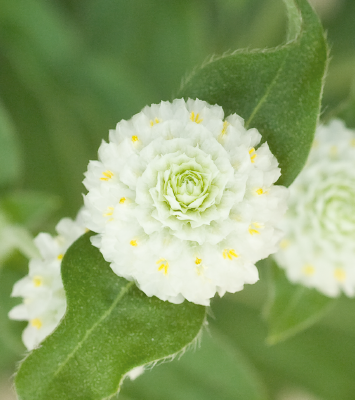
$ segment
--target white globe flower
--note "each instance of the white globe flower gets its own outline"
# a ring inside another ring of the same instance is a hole
[[[17,320],[26,320],[30,322],[23,332],[22,339],[27,349],[31,350],[38,346],[40,342],[54,330],[65,313],[66,307],[66,300],[60,272],[61,265],[61,261],[66,251],[75,240],[85,233],[85,230],[82,219],[80,212],[75,222],[68,218],[62,219],[55,228],[59,236],[53,237],[46,233],[40,233],[34,240],[40,254],[41,258],[34,258],[29,261],[29,274],[13,285],[12,297],[23,297],[23,303],[14,307],[9,313],[9,318]]]
[[[255,283],[258,279],[258,273],[254,263],[276,251],[281,232],[274,227],[286,208],[286,188],[273,185],[281,174],[277,161],[265,143],[257,147],[262,137],[256,129],[245,130],[242,118],[234,114],[225,119],[222,107],[211,106],[205,102],[182,99],[146,107],[129,121],[121,120],[115,130],[110,131],[110,143],[103,142],[99,150],[99,161],[90,161],[84,184],[89,191],[85,198],[86,209],[84,216],[87,227],[100,235],[93,237],[93,244],[98,247],[116,274],[136,283],[149,296],[154,295],[163,300],[179,304],[185,299],[198,304],[208,305],[215,293],[236,292],[243,288],[244,283]]]
[[[347,129],[342,121],[334,120],[327,126],[320,126],[317,130],[315,139],[306,166],[299,175],[290,188],[289,210],[281,225],[282,229],[286,232],[286,237],[280,244],[280,251],[274,256],[279,265],[284,268],[290,281],[301,283],[305,286],[315,288],[326,295],[333,297],[339,295],[342,290],[347,296],[355,296],[355,269],[353,263],[355,253],[355,131]]]

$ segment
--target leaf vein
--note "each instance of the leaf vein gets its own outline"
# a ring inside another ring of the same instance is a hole
[[[53,378],[57,376],[65,366],[81,347],[83,344],[89,337],[94,330],[109,316],[113,310],[123,297],[131,288],[134,284],[134,282],[128,282],[121,290],[112,304],[98,320],[85,334],[83,338],[76,346],[73,350],[67,357],[64,362],[59,365],[58,369],[54,372]]]
[[[245,124],[245,128],[249,127],[251,122],[254,118],[257,113],[267,99],[272,89],[276,83],[279,76],[285,64],[287,58],[287,54],[286,54],[282,62],[275,75],[275,76],[267,88],[264,94],[261,98],[251,114],[249,118]]]

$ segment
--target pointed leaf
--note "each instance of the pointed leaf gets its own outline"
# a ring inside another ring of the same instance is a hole
[[[74,399],[92,400],[109,398],[116,393],[125,374],[134,367],[161,359],[178,352],[192,342],[199,333],[205,320],[205,307],[186,302],[179,305],[161,301],[154,297],[149,298],[132,283],[115,275],[98,250],[91,245],[89,238],[90,234],[86,234],[73,244],[64,257],[62,265],[62,275],[68,303],[67,313],[57,330],[43,342],[42,346],[31,353],[21,366],[15,381],[17,392],[21,400],[53,400]]]
[[[258,51],[239,51],[213,59],[192,73],[184,83],[179,94],[184,97],[199,98],[213,104],[218,104],[223,107],[226,115],[236,113],[244,118],[246,127],[256,127],[262,135],[263,141],[267,141],[273,153],[279,161],[282,173],[279,183],[287,186],[291,184],[305,163],[313,138],[320,111],[320,103],[327,60],[327,48],[321,24],[317,16],[306,0],[285,0],[289,13],[289,36],[296,35],[293,40],[280,47]]]
[[[276,263],[272,261],[270,266],[271,280],[270,284],[269,303],[265,311],[268,325],[268,332],[267,343],[274,344],[284,340],[304,330],[319,320],[329,309],[334,304],[334,300],[321,294],[317,290],[308,288],[304,286],[291,284],[286,277],[284,271],[278,267]]]

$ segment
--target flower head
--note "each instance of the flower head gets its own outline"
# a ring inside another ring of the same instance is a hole
[[[99,234],[93,238],[93,244],[97,246],[116,274],[134,281],[149,296],[155,295],[161,299],[179,303],[185,299],[206,306],[217,291],[222,296],[226,291],[233,292],[243,289],[244,283],[255,283],[259,277],[254,263],[276,250],[280,232],[273,227],[285,210],[285,188],[273,185],[280,175],[277,161],[265,143],[258,147],[261,137],[256,129],[245,130],[242,118],[234,114],[225,119],[222,107],[211,106],[204,101],[181,100],[146,107],[129,121],[119,121],[115,130],[110,131],[110,141],[101,145],[99,151],[99,161],[90,161],[84,184],[89,191],[85,198],[85,221],[88,227]]]
[[[81,217],[80,212],[75,222],[68,218],[62,219],[55,228],[59,236],[53,237],[46,233],[40,233],[34,240],[41,257],[31,259],[29,263],[29,274],[17,282],[13,287],[12,296],[17,297],[23,297],[23,302],[10,311],[9,318],[17,320],[26,320],[30,322],[25,329],[22,336],[23,341],[28,351],[38,346],[39,343],[54,330],[65,313],[66,307],[66,299],[60,273],[61,264],[64,254],[71,244],[85,232],[85,229]]]
[[[289,279],[293,282],[299,282],[309,287],[313,287],[329,296],[338,296],[342,290],[348,296],[355,296],[355,269],[353,263],[355,250],[355,131],[348,130],[340,120],[334,120],[327,126],[319,126],[307,164],[290,188],[289,210],[281,225],[287,236],[280,244],[280,249],[275,257],[280,266],[284,268]]]

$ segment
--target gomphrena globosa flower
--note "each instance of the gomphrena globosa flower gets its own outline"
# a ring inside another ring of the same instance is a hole
[[[63,257],[66,251],[74,241],[84,233],[85,229],[81,217],[80,212],[75,222],[67,217],[63,219],[57,224],[56,229],[58,236],[54,237],[46,233],[40,233],[34,240],[41,257],[31,259],[29,263],[29,273],[14,285],[12,293],[13,297],[23,297],[23,302],[10,311],[9,316],[12,319],[29,321],[28,325],[23,332],[22,339],[27,349],[31,350],[38,346],[39,343],[54,330],[65,313],[66,307],[66,300],[60,270]]]
[[[355,270],[354,266],[355,248],[355,131],[347,129],[342,121],[334,120],[327,126],[320,126],[317,130],[315,139],[306,166],[299,175],[290,188],[289,210],[281,225],[286,234],[285,238],[280,242],[280,249],[275,257],[280,266],[284,268],[290,281],[301,283],[308,287],[312,287],[329,296],[338,296],[342,290],[347,296],[355,296]]]
[[[203,101],[179,99],[148,106],[128,121],[123,120],[110,132],[109,143],[103,142],[99,150],[99,161],[90,161],[84,182],[89,194],[85,196],[85,223],[88,228],[98,233],[93,239],[93,244],[98,247],[117,275],[136,282],[140,289],[148,295],[179,304],[185,299],[198,304],[208,305],[214,294],[240,291],[245,283],[254,283],[258,280],[257,261],[276,251],[281,233],[275,226],[286,209],[287,189],[273,185],[281,175],[277,161],[265,143],[258,147],[261,137],[256,129],[245,130],[242,118],[235,114],[225,118],[221,106],[212,106]]]

